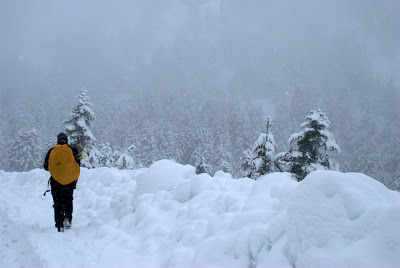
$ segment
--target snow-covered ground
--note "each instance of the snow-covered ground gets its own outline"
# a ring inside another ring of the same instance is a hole
[[[103,168],[89,170],[83,169],[75,192],[73,228],[59,234],[54,227],[51,195],[43,196],[49,175],[46,171],[37,169],[24,173],[7,173],[0,170],[0,267],[236,267],[400,267],[400,194],[389,190],[379,182],[362,174],[327,171],[315,171],[300,183],[293,181],[288,173],[278,173],[267,175],[256,181],[245,178],[237,180],[231,178],[229,174],[218,172],[213,178],[205,174],[195,175],[195,167],[182,165],[166,160],[154,163],[150,168],[132,171]]]

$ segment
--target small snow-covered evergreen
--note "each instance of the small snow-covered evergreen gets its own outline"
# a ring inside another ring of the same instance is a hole
[[[34,129],[30,130],[22,129],[17,132],[15,139],[11,143],[9,149],[10,158],[9,167],[9,171],[28,171],[32,169],[40,167],[40,158],[38,144],[38,137],[37,130]]]
[[[123,153],[117,161],[117,167],[120,169],[133,169],[135,165],[133,158],[130,155],[124,154]]]
[[[250,149],[243,151],[243,156],[240,158],[241,162],[241,175],[243,176],[247,176],[250,171],[252,164],[251,166],[252,159],[253,161],[254,156],[251,150]]]
[[[120,158],[122,154],[122,152],[118,150],[114,150],[112,153],[112,160],[111,160],[114,164],[114,166],[117,166],[117,163]]]
[[[99,158],[99,162],[102,167],[113,167],[115,166],[115,162],[113,158],[113,153],[109,143],[107,141],[107,143],[102,145],[100,148],[101,157]]]
[[[103,156],[100,150],[99,150],[93,145],[89,145],[87,148],[87,157],[82,159],[81,162],[82,165],[88,168],[97,168],[102,166],[101,162],[99,161],[101,160]]]
[[[306,116],[306,121],[300,125],[302,131],[298,133],[293,134],[289,139],[290,148],[288,152],[281,153],[276,156],[276,162],[282,171],[290,171],[299,181],[303,180],[306,175],[315,170],[319,169],[334,170],[338,167],[334,165],[330,157],[330,153],[340,153],[340,147],[336,144],[334,136],[331,132],[327,130],[330,124],[328,117],[319,109],[318,111],[312,110],[310,115]]]
[[[80,151],[86,148],[88,157],[82,160],[81,163],[84,166],[90,168],[98,167],[100,164],[98,159],[102,154],[96,149],[94,144],[96,140],[90,129],[92,122],[96,119],[93,111],[91,108],[92,104],[89,97],[87,95],[87,90],[82,87],[80,95],[76,96],[78,103],[73,109],[70,115],[71,119],[64,121],[65,129],[66,132],[69,137],[69,144],[76,147]]]
[[[90,101],[90,99],[87,95],[87,90],[82,87],[80,95],[76,96],[78,103],[73,109],[70,115],[71,119],[64,121],[63,123],[66,127],[66,132],[69,137],[69,143],[72,145],[77,147],[80,151],[89,146],[93,144],[96,140],[89,128],[95,119],[94,113],[90,107],[94,105]]]
[[[221,170],[226,173],[232,173],[232,168],[230,164],[228,163],[230,162],[225,161],[223,162],[222,162],[221,166]]]
[[[232,172],[232,169],[230,163],[232,159],[232,155],[228,148],[232,147],[231,146],[229,137],[227,133],[223,133],[225,134],[221,134],[221,138],[219,142],[219,144],[216,148],[215,154],[216,160],[215,159],[216,166],[216,170],[213,171],[221,170],[228,173]]]
[[[200,157],[200,159],[197,165],[196,166],[196,172],[197,176],[199,174],[206,173],[210,175],[211,175],[211,166],[207,164],[205,159],[203,158],[205,157]]]
[[[252,151],[254,157],[251,161],[250,166],[250,170],[247,176],[253,179],[257,179],[259,176],[267,174],[275,171],[274,162],[274,158],[276,151],[277,146],[274,139],[271,129],[272,125],[272,121],[269,116],[267,120],[266,130],[261,133],[258,138],[254,143]]]

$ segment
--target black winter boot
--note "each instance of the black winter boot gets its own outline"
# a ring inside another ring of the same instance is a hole
[[[71,220],[67,219],[64,220],[64,225],[65,229],[70,229],[71,227],[71,223],[72,225]]]

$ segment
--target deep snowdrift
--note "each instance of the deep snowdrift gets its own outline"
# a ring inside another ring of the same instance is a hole
[[[91,170],[83,169],[75,192],[73,228],[63,233],[57,233],[54,227],[51,196],[42,196],[47,185],[48,173],[38,169],[25,173],[7,173],[0,170],[0,267],[74,267],[78,266],[93,267],[307,267],[400,267],[400,194],[389,190],[382,184],[362,174],[321,171],[313,172],[300,183],[293,181],[288,173],[278,173],[267,175],[256,181],[245,178],[237,180],[220,171],[212,178],[206,174],[196,175],[193,167],[185,166],[163,159],[147,169],[130,171],[102,168]]]

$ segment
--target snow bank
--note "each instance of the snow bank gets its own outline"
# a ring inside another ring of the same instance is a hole
[[[196,175],[194,167],[181,165],[168,160],[163,160],[153,164],[150,168],[132,171],[103,168],[89,170],[83,169],[75,192],[73,228],[64,234],[57,233],[54,227],[51,196],[43,197],[49,173],[42,170],[35,170],[25,173],[12,173],[0,172],[0,210],[3,217],[0,234],[0,248],[23,236],[12,251],[0,251],[0,267],[8,266],[16,260],[15,266],[29,266],[28,260],[33,260],[41,266],[54,267],[234,267],[400,267],[399,232],[400,228],[399,211],[400,197],[399,193],[391,191],[375,180],[362,174],[346,174],[330,171],[315,171],[298,184],[288,173],[277,173],[266,175],[255,181],[245,178],[235,180],[228,173],[218,172],[212,177],[206,174]],[[27,249],[30,255],[23,258],[17,257]]]
[[[297,267],[344,267],[349,265],[353,267],[399,267],[400,261],[400,203],[399,193],[388,190],[384,185],[363,174],[350,173],[346,174],[332,171],[315,171],[306,177],[296,190],[289,204],[287,212],[288,218],[287,236],[289,241],[289,250]]]

